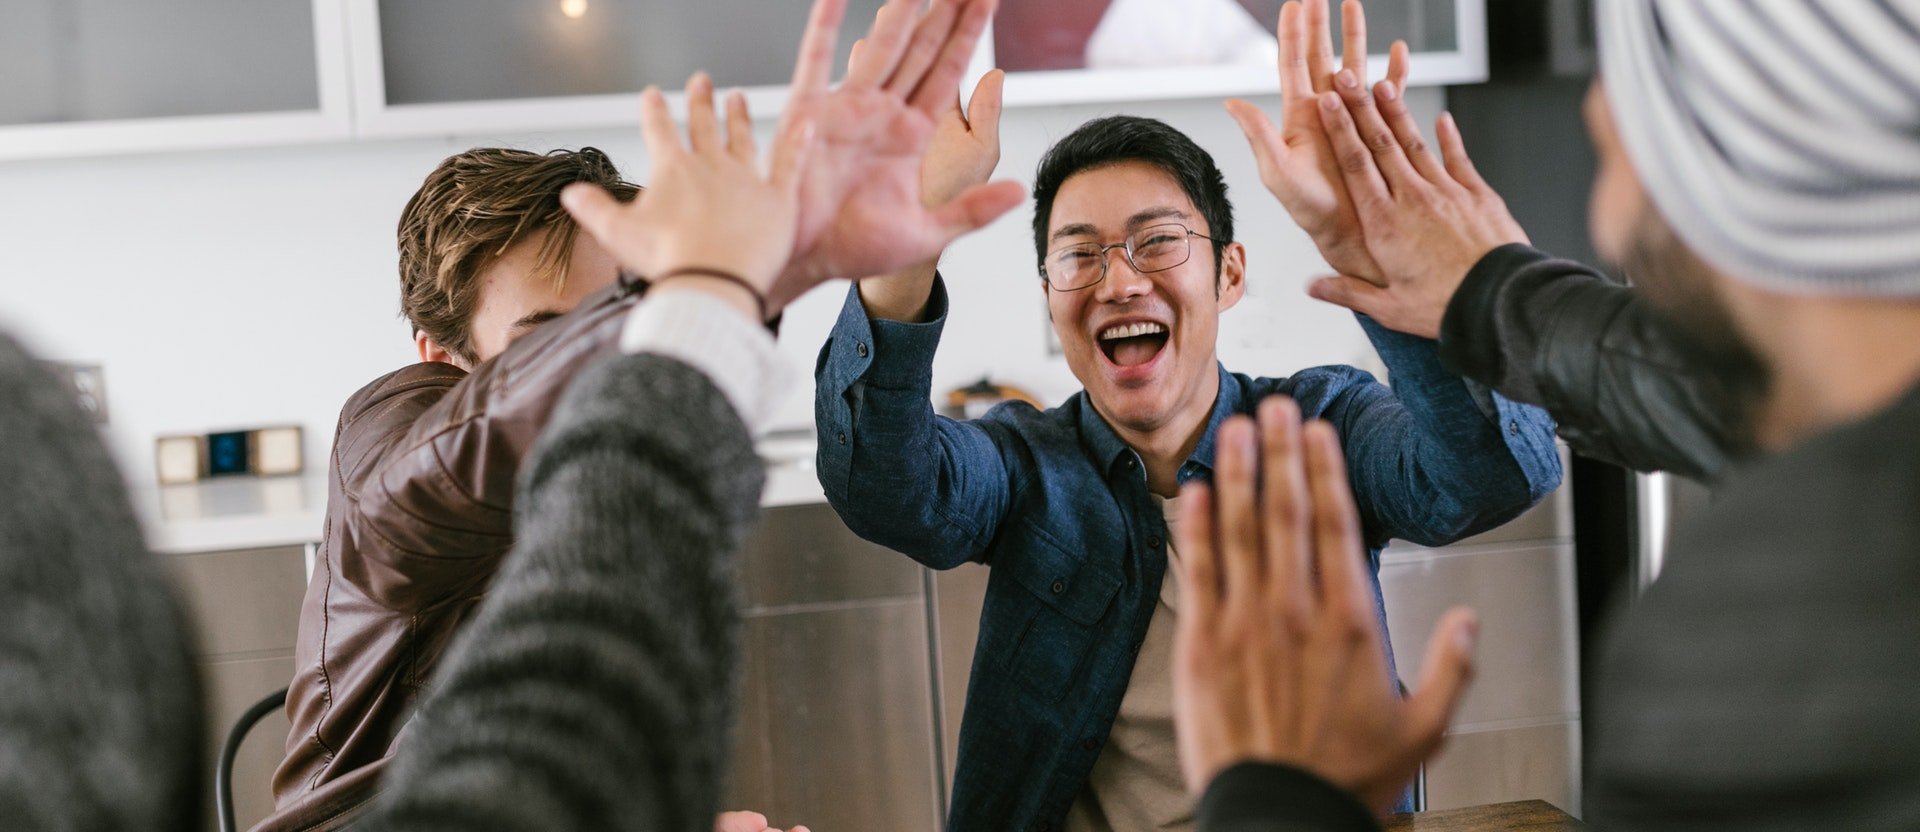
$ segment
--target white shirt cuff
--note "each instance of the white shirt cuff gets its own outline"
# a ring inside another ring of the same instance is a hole
[[[652,352],[679,360],[703,372],[724,394],[756,439],[763,433],[792,382],[792,368],[776,349],[774,337],[766,328],[722,300],[696,292],[673,292],[643,298],[629,314],[621,335],[620,346],[624,353]]]

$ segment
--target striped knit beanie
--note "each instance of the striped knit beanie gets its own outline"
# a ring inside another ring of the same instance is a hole
[[[1619,132],[1653,202],[1693,252],[1732,277],[1780,291],[1805,294],[1920,296],[1920,0],[1598,0],[1601,68]]]

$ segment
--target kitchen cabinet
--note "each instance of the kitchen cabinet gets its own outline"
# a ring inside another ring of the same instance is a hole
[[[9,0],[0,17],[0,160],[294,144],[414,136],[449,136],[631,126],[637,123],[635,94],[650,83],[675,91],[696,68],[709,70],[719,86],[743,89],[754,112],[765,118],[780,112],[808,2],[798,0],[217,0]],[[1197,7],[1173,0],[1033,0],[1006,4],[972,60],[974,78],[998,64],[1009,69],[1008,106],[1271,94],[1277,77],[1269,54],[1263,63],[1219,64],[1178,54],[1152,15],[1193,18]],[[1386,45],[1405,37],[1414,49],[1413,83],[1431,85],[1483,81],[1487,62],[1484,0],[1368,0],[1376,76],[1384,71]],[[1081,66],[1092,25],[1110,16],[1147,21],[1140,47],[1107,48],[1106,54],[1136,55],[1148,66]],[[1281,0],[1210,0],[1256,51],[1273,52],[1271,33]],[[884,0],[848,0],[837,67]],[[1077,38],[1067,70],[1015,53],[1035,42],[1048,55],[1055,35]],[[1071,11],[1089,19],[1088,31],[1058,30]]]
[[[440,0],[349,0],[348,15],[354,67],[356,130],[360,136],[450,135],[463,133],[617,126],[637,124],[635,96],[649,84],[676,91],[696,69],[710,71],[720,89],[741,88],[755,113],[767,118],[780,110],[810,3],[799,0]],[[838,45],[840,66],[884,0],[848,0]]]
[[[0,160],[288,143],[345,139],[351,134],[341,0],[170,0],[164,4],[127,0],[8,0],[0,12]]]

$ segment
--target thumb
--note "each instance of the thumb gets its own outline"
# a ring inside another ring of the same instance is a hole
[[[1003,180],[973,186],[932,212],[932,218],[946,238],[942,245],[958,237],[987,225],[1018,206],[1025,199],[1025,188],[1016,181]]]
[[[968,101],[966,115],[971,133],[990,135],[997,144],[1001,114],[1003,109],[1004,71],[996,68],[985,74],[980,80]]]
[[[1309,284],[1307,291],[1310,296],[1323,301],[1378,318],[1377,312],[1383,309],[1391,295],[1390,291],[1363,279],[1344,275],[1337,275],[1318,278]]]
[[[1456,607],[1443,616],[1429,641],[1418,686],[1406,700],[1408,718],[1406,728],[1423,758],[1437,748],[1455,710],[1473,675],[1473,659],[1479,626],[1476,614],[1468,608]]]
[[[1288,151],[1279,129],[1267,114],[1251,103],[1238,99],[1231,99],[1225,105],[1229,114],[1236,122],[1245,136],[1255,156],[1257,164],[1264,177],[1272,180],[1282,169],[1282,163]]]

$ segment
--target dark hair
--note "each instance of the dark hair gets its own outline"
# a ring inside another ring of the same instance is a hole
[[[544,154],[506,148],[476,148],[447,158],[431,172],[404,209],[397,229],[403,313],[413,325],[455,356],[472,361],[471,324],[481,284],[477,276],[514,244],[535,234],[547,233],[536,261],[536,273],[558,286],[564,280],[578,228],[559,202],[560,191],[573,182],[589,182],[605,188],[622,201],[634,200],[640,189],[623,180],[609,158],[596,148],[584,147],[576,151],[557,150]]]
[[[1034,179],[1035,214],[1032,222],[1037,261],[1043,268],[1047,250],[1051,209],[1062,183],[1077,173],[1126,162],[1143,162],[1164,170],[1176,180],[1207,223],[1217,272],[1226,246],[1234,239],[1232,211],[1224,178],[1210,155],[1182,132],[1156,119],[1121,115],[1089,120],[1052,146],[1041,159]]]

